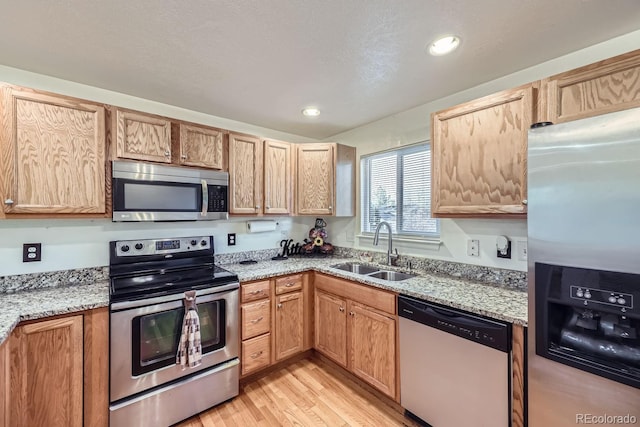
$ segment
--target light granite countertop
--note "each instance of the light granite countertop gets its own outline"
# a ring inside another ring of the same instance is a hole
[[[255,264],[242,265],[238,263],[220,264],[225,268],[236,273],[242,282],[312,270],[329,274],[384,289],[517,324],[527,326],[527,292],[507,286],[491,285],[458,278],[414,270],[416,277],[397,282],[392,282],[352,273],[330,267],[341,262],[358,262],[355,258],[328,257],[330,258],[291,258],[280,261],[260,261]],[[97,280],[90,284],[76,284],[5,293],[0,293],[0,344],[4,342],[20,321],[36,319],[108,306],[109,302],[109,287],[108,280]],[[384,269],[398,270],[396,268],[373,263],[366,263]],[[53,272],[58,275],[64,272]]]

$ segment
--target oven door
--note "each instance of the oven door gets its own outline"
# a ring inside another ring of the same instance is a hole
[[[239,353],[238,342],[239,327],[238,306],[239,283],[231,284],[197,291],[196,300],[201,329],[202,351],[202,365],[184,370],[176,363],[176,356],[184,315],[183,293],[143,300],[120,302],[111,304],[110,323],[110,401],[113,402],[208,368],[238,357]]]

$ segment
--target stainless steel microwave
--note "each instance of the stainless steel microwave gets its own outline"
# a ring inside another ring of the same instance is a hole
[[[112,161],[112,221],[117,222],[162,221],[192,221],[228,219],[228,196],[229,176],[227,172],[181,167],[166,166],[140,162]]]

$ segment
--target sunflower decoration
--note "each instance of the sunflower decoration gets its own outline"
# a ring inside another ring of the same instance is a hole
[[[322,218],[317,218],[315,225],[309,232],[309,240],[305,239],[305,244],[302,248],[305,254],[320,254],[327,255],[333,253],[333,246],[326,241],[327,235],[325,228],[327,224]]]

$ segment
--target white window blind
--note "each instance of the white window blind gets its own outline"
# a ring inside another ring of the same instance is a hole
[[[380,221],[385,221],[390,224],[394,233],[430,237],[435,237],[439,235],[439,225],[436,219],[431,218],[431,153],[427,142],[395,150],[366,156],[361,158],[361,203],[362,221],[361,228],[362,232],[373,232]]]

